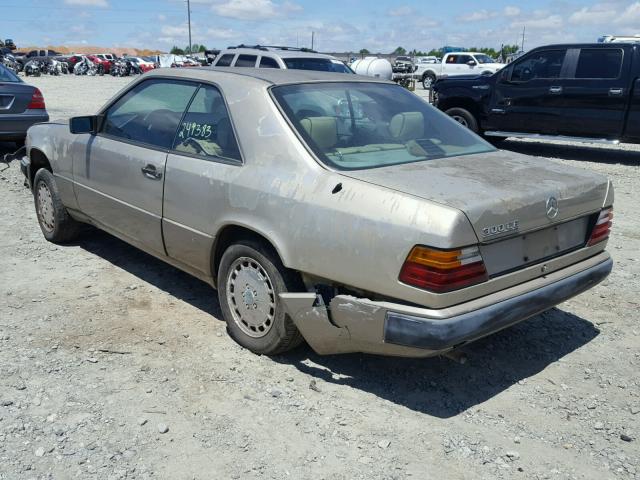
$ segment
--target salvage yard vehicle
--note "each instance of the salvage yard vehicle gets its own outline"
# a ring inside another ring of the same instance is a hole
[[[46,108],[44,99],[39,89],[26,83],[13,72],[0,64],[0,141],[10,141],[23,144],[28,128],[37,122],[47,122],[49,118]]]
[[[613,262],[605,249],[612,219],[613,189],[608,179],[594,173],[532,157],[500,151],[423,100],[391,82],[362,76],[293,70],[220,68],[216,69],[160,69],[140,77],[109,101],[96,115],[71,118],[68,123],[41,124],[30,128],[21,167],[34,194],[38,222],[46,239],[60,244],[76,238],[81,222],[90,223],[216,287],[221,310],[231,336],[243,346],[259,354],[278,354],[306,341],[320,354],[355,352],[422,357],[443,353],[544,311],[596,285],[609,274]]]
[[[236,47],[230,47],[220,52],[217,57],[213,66],[218,67],[240,67],[251,68],[308,70],[343,73],[354,73],[351,69],[341,61],[334,57],[305,48],[299,48],[280,46],[263,46],[259,45],[253,46],[240,45]]]
[[[443,78],[472,75],[476,76],[483,75],[490,75],[498,71],[505,66],[504,64],[497,62],[486,54],[474,52],[454,52],[445,54],[441,62],[433,64],[420,62],[416,64],[417,68],[415,73],[418,75],[425,89],[429,89],[435,83],[437,79]]]
[[[636,43],[608,43],[552,45],[536,48],[514,61],[501,71],[491,76],[472,78],[449,78],[438,81],[434,87],[437,106],[462,124],[494,141],[498,141],[511,137],[562,139],[566,140],[615,144],[621,142],[640,143],[640,45]]]

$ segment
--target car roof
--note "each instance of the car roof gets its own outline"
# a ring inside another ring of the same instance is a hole
[[[217,55],[233,54],[237,53],[241,54],[258,55],[277,56],[283,58],[317,58],[334,59],[335,57],[325,54],[314,52],[292,49],[294,50],[281,49],[269,47],[253,48],[233,47],[222,51]]]
[[[146,73],[145,76],[166,76],[186,78],[207,81],[212,81],[221,76],[230,79],[234,76],[239,76],[251,78],[259,82],[274,85],[326,82],[355,82],[394,83],[387,80],[371,77],[344,73],[324,72],[309,70],[287,69],[267,69],[224,67],[202,67],[194,69],[175,69],[163,68]]]

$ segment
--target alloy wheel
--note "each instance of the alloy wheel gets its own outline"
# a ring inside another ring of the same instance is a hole
[[[266,335],[272,328],[274,321],[276,305],[276,296],[271,279],[264,268],[255,259],[248,257],[239,257],[231,264],[226,284],[226,292],[228,304],[231,310],[233,320],[244,333],[254,338],[260,338]]]
[[[37,201],[38,209],[37,213],[41,224],[48,232],[53,232],[55,225],[55,219],[53,201],[51,193],[45,182],[39,182],[37,189]]]

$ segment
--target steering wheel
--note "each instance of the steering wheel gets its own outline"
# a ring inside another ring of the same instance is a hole
[[[156,110],[153,110],[146,114],[143,118],[143,122],[149,122],[148,128],[149,130],[153,122],[149,120],[155,116],[159,116],[161,115],[166,116],[170,116],[174,114],[174,112],[168,109],[160,109]]]

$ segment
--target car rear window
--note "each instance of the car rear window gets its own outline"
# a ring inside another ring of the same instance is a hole
[[[285,58],[283,60],[288,69],[310,70],[317,71],[323,71],[341,73],[353,73],[346,65],[338,60],[336,60],[325,58]]]
[[[358,170],[494,151],[494,147],[460,124],[402,87],[392,84],[365,82],[340,82],[336,83],[313,83],[272,87],[273,95],[298,133],[320,161],[338,170]]]
[[[585,79],[589,78],[596,79],[616,79],[620,74],[622,64],[623,54],[622,49],[581,49],[576,70],[575,77]]]
[[[233,54],[225,54],[220,58],[216,64],[216,66],[225,67],[230,66],[233,59],[235,55]]]
[[[21,83],[21,82],[20,78],[11,71],[2,65],[0,65],[0,82],[11,83]]]

